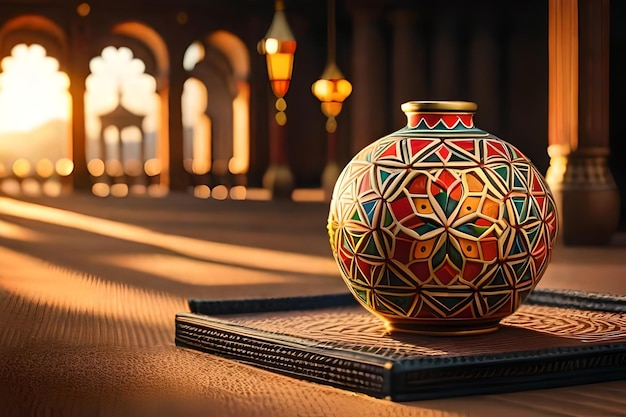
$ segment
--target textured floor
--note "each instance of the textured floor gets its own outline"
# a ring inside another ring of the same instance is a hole
[[[174,313],[187,310],[187,297],[226,298],[312,294],[345,291],[330,255],[325,230],[325,205],[312,203],[228,202],[198,200],[180,194],[163,199],[102,199],[78,194],[66,199],[21,201],[0,196],[0,416],[370,416],[626,416],[626,381],[516,393],[396,404],[282,376],[173,346]],[[606,248],[558,248],[541,287],[570,288],[626,294],[626,247],[617,244]]]

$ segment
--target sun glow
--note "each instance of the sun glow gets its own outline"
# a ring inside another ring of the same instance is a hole
[[[59,70],[59,64],[57,60],[47,55],[45,48],[37,44],[18,44],[11,49],[10,55],[0,60],[0,177],[10,175],[16,178],[4,178],[0,185],[1,191],[13,194],[37,195],[43,193],[47,195],[59,195],[61,187],[57,177],[71,174],[73,163],[67,158],[70,153],[70,140],[69,117],[71,110],[71,102],[68,90],[70,82],[67,74]]]
[[[20,44],[11,49],[11,55],[2,59],[0,66],[2,70],[0,77],[0,133],[13,132],[28,132],[48,122],[55,120],[67,121],[70,102],[68,93],[69,81],[67,74],[59,71],[59,65],[56,59],[46,56],[46,50],[38,44],[30,45]]]

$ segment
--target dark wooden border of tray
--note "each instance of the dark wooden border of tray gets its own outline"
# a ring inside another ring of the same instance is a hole
[[[597,343],[593,345],[518,351],[485,355],[463,355],[392,360],[384,356],[337,348],[320,347],[313,341],[295,336],[274,333],[240,325],[218,316],[236,314],[252,314],[264,312],[313,310],[357,305],[351,294],[334,294],[317,296],[239,300],[189,300],[190,313],[177,313],[175,342],[177,346],[217,355],[278,373],[394,401],[405,401],[480,394],[491,394],[626,379],[626,342]],[[527,304],[554,306],[574,309],[626,313],[626,297],[574,291],[548,290],[536,289],[529,298]]]

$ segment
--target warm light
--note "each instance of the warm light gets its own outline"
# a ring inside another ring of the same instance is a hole
[[[110,160],[106,161],[105,166],[105,170],[108,176],[113,177],[118,177],[123,175],[123,171],[122,164],[119,160],[115,159],[114,160]]]
[[[318,276],[335,277],[337,273],[337,268],[333,260],[327,256],[298,254],[292,252],[215,242],[183,236],[158,232],[151,229],[82,214],[76,212],[0,197],[0,211],[4,214],[21,218],[34,220],[74,230],[79,230],[110,237],[122,241],[134,242],[143,245],[148,245],[162,249],[168,253],[181,255],[188,259],[202,260],[205,264],[210,262],[255,270],[266,271],[271,266],[270,276],[280,275],[309,274]],[[101,293],[90,296],[86,306],[93,311],[93,301],[102,300]],[[35,276],[44,276],[51,271],[44,263],[42,272],[37,272]],[[60,293],[67,293],[66,289],[61,287]],[[267,194],[268,190],[260,190]],[[3,278],[8,274],[0,274]]]
[[[327,64],[319,80],[314,83],[311,88],[312,92],[321,103],[321,109],[323,113],[328,119],[326,125],[326,131],[333,134],[336,130],[336,122],[335,117],[342,111],[342,105],[345,100],[352,92],[352,86],[350,82],[346,80],[335,61],[336,50],[335,9],[335,4],[334,0],[328,0],[328,17],[327,21],[328,27],[328,55]]]
[[[337,127],[337,123],[335,117],[328,117],[325,126],[327,132],[331,133],[335,132]]]
[[[250,144],[249,135],[250,128],[249,117],[249,98],[250,90],[248,82],[238,82],[238,94],[233,103],[233,156],[229,162],[229,171],[233,174],[243,174],[247,172],[249,167]]]
[[[286,110],[287,106],[287,104],[284,98],[278,98],[276,101],[275,106],[276,110],[283,112]]]
[[[39,241],[43,240],[41,234],[30,229],[25,227],[19,226],[16,224],[11,223],[0,220],[0,236],[14,240],[29,241]]]
[[[62,190],[62,186],[60,182],[54,179],[50,179],[46,181],[45,181],[42,186],[43,193],[47,196],[52,197],[57,197],[61,195]]]
[[[205,112],[208,100],[207,92],[206,88],[202,82],[195,78],[190,78],[184,83],[182,99],[183,131],[183,155],[185,159],[184,164],[185,168],[188,172],[200,175],[206,174],[211,168],[211,162],[212,132],[211,119]]]
[[[43,178],[48,178],[54,174],[55,170],[54,164],[49,160],[49,159],[45,158],[37,162],[35,169],[35,170],[37,174],[38,175]]]
[[[282,1],[277,1],[275,5],[275,12],[272,23],[264,39],[258,43],[258,52],[266,56],[268,74],[271,86],[276,97],[283,97],[288,91],[292,74],[294,56],[297,44],[285,17]]]
[[[93,159],[88,162],[87,167],[88,170],[91,175],[95,177],[98,177],[104,174],[105,170],[105,166],[104,162],[100,159]]]
[[[149,176],[154,176],[160,174],[161,170],[161,161],[155,158],[151,159],[147,160],[144,165],[144,169],[145,173]]]
[[[72,160],[65,158],[61,158],[63,159],[58,160],[55,167],[58,174],[58,175],[63,176],[67,176],[71,174],[74,168],[74,165]]]
[[[285,125],[287,121],[287,117],[285,112],[279,111],[281,112],[277,112],[275,116],[276,123],[280,126],[284,126]]]
[[[132,160],[128,160],[123,163],[124,172],[128,175],[131,176],[138,176],[142,174],[143,172],[143,166],[141,162],[141,161],[134,159]]]
[[[192,71],[197,63],[204,59],[205,55],[205,50],[202,42],[196,41],[189,46],[185,52],[183,59],[183,68],[187,71]]]
[[[12,170],[15,176],[20,178],[24,178],[28,176],[30,174],[31,168],[30,162],[25,159],[22,158],[15,161],[12,166]]]
[[[35,44],[29,46],[20,43],[11,50],[11,54],[0,61],[2,72],[0,76],[0,133],[7,132],[27,132],[52,121],[57,120],[67,121],[70,97],[67,91],[69,84],[69,77],[63,72],[59,72],[59,64],[56,59],[46,56],[46,51],[41,45]]]
[[[273,38],[269,38],[265,40],[265,42],[264,49],[266,54],[276,54],[278,51],[279,41]]]
[[[167,195],[169,190],[168,191],[168,187],[160,184],[152,184],[147,187],[147,193],[152,197],[163,197]]]
[[[312,88],[312,92],[321,103],[322,112],[328,117],[336,117],[341,111],[343,102],[352,92],[352,84],[344,78],[343,75],[334,62],[330,62],[327,66],[320,79],[313,83]]]
[[[113,184],[110,189],[110,192],[112,196],[117,197],[125,197],[127,196],[129,191],[128,186],[127,184],[123,183],[116,183],[118,184]]]
[[[263,188],[246,188],[246,200],[266,201],[271,200],[272,196],[270,190]]]
[[[199,160],[193,160],[192,165],[192,171],[193,173],[198,175],[202,175],[206,174],[209,170],[209,163],[207,160],[203,160],[197,159]]]
[[[228,197],[229,191],[228,193],[228,188],[224,185],[219,185],[215,187],[214,187],[211,194],[212,198],[216,199],[217,200],[226,200]]]
[[[278,53],[277,54],[267,55],[267,66],[268,74],[273,92],[278,97],[283,97],[288,91],[292,74],[293,62],[294,54]]]
[[[59,71],[59,64],[57,60],[47,55],[45,48],[38,44],[18,44],[11,49],[10,55],[3,58],[0,62],[0,176],[7,175],[12,171],[15,159],[27,156],[29,161],[28,173],[23,172],[24,163],[20,162],[17,167],[19,175],[34,175],[37,171],[36,162],[44,159],[54,161],[69,155],[70,131],[68,122],[71,98],[68,92],[69,78],[66,73]]]
[[[206,185],[198,185],[194,187],[193,192],[194,197],[205,199],[209,198],[211,194],[211,192],[210,188]]]
[[[321,202],[325,200],[324,190],[320,189],[295,189],[292,193],[292,200],[298,202]]]
[[[117,48],[112,46],[107,46],[102,50],[101,55],[92,59],[89,63],[91,74],[86,78],[85,111],[85,122],[87,141],[87,160],[99,159],[106,160],[106,173],[110,175],[109,161],[123,153],[125,160],[144,158],[140,162],[142,166],[144,161],[153,158],[159,158],[159,152],[161,148],[159,130],[161,126],[160,113],[160,99],[156,91],[156,79],[145,71],[146,67],[143,61],[134,57],[132,50],[126,47]],[[129,127],[122,124],[119,132],[116,126],[102,126],[100,116],[111,113],[119,104],[134,115],[143,116],[142,125]],[[102,134],[104,134],[107,155],[103,155],[101,146]],[[122,175],[121,164],[119,169],[115,168],[115,175]],[[139,145],[143,146],[143,156]]]
[[[22,192],[24,195],[31,196],[37,196],[41,194],[41,187],[38,181],[35,179],[31,177],[32,178],[27,178],[23,180],[21,185],[22,187]]]
[[[107,197],[110,193],[110,186],[104,183],[97,183],[92,186],[92,194],[98,197]]]
[[[76,11],[79,16],[83,17],[87,16],[90,12],[90,5],[87,3],[82,3],[78,5]]]
[[[0,183],[0,190],[5,193],[9,195],[16,195],[20,193],[21,189],[20,182],[13,178],[9,178],[4,180]]]
[[[230,198],[234,200],[245,200],[246,198],[246,187],[244,186],[235,186],[231,188],[230,193]]]
[[[130,186],[129,192],[134,195],[145,195],[147,191],[146,186],[143,184],[134,184]]]

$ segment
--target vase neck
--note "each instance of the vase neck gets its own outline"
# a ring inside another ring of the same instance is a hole
[[[408,131],[420,134],[456,135],[469,134],[485,134],[485,132],[475,127],[473,118],[477,108],[476,104],[471,102],[451,101],[412,101],[403,104],[402,109],[407,117],[407,125],[404,131]]]
[[[475,128],[473,119],[474,113],[458,113],[454,112],[438,113],[414,112],[416,113],[407,113],[407,128],[412,129],[443,130],[456,130],[471,129]]]

